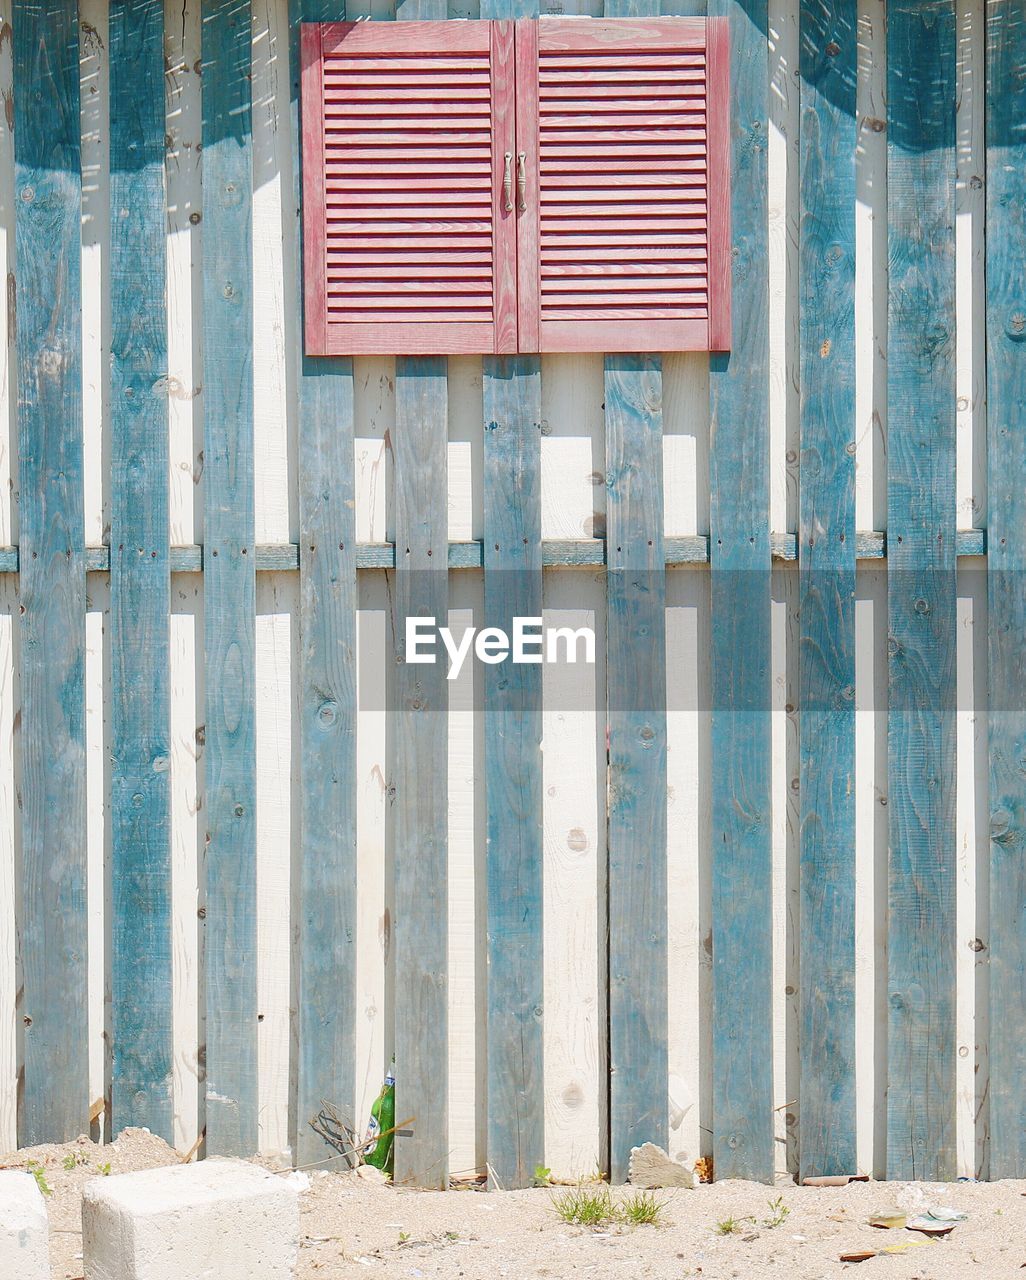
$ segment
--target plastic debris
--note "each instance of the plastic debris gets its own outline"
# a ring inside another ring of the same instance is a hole
[[[941,1236],[949,1234],[959,1222],[966,1221],[968,1217],[967,1213],[944,1207],[929,1208],[925,1213],[916,1216],[908,1220],[907,1225],[908,1229],[921,1232],[933,1236]]]
[[[694,1171],[697,1178],[700,1183],[713,1183],[713,1163],[711,1157],[698,1157],[694,1164]]]
[[[852,1175],[827,1175],[807,1177],[803,1179],[803,1185],[811,1187],[842,1187],[854,1182],[869,1182],[869,1176],[864,1174],[854,1174]]]
[[[875,1227],[892,1230],[905,1228],[908,1219],[905,1211],[896,1206],[886,1206],[871,1213],[868,1219],[869,1224]]]
[[[904,1254],[917,1247],[931,1245],[935,1242],[930,1238],[916,1240],[910,1239],[878,1249],[857,1249],[844,1252],[839,1255],[839,1261],[846,1262],[861,1262],[877,1256]]]

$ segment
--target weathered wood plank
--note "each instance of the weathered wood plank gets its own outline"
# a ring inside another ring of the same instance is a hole
[[[607,512],[607,726],[609,750],[608,858],[610,1125],[610,1179],[626,1182],[630,1147],[648,1140],[666,1146],[668,1071],[666,837],[665,594],[662,487],[662,374],[659,354],[643,356],[607,355],[604,360]],[[660,0],[605,0],[604,17],[642,17],[661,13]],[[661,11],[678,13],[676,5]]]
[[[448,1177],[448,1079],[440,1066],[448,1056],[447,899],[447,772],[448,694],[444,662],[412,668],[405,663],[405,618],[418,615],[448,618],[447,545],[447,496],[448,368],[445,357],[398,357],[396,363],[396,439],[393,443],[396,529],[395,636],[398,657],[396,703],[396,971],[405,976],[396,996],[397,1107],[418,1118],[414,1136],[396,1141],[395,1181],[445,1188]],[[395,18],[403,20],[437,20],[447,18],[446,0],[397,0]]]
[[[1026,12],[1016,0],[991,0],[987,7],[987,357],[989,745],[991,859],[990,934],[990,1173],[993,1178],[1026,1176],[1026,999],[1026,778],[1023,773],[1026,654],[1022,641],[1026,620],[1026,448],[1026,324],[1021,285],[1021,264],[1026,232]]]
[[[21,747],[22,756],[21,956],[23,983],[17,1012],[24,1028],[24,1075],[18,1134],[20,1144],[69,1139],[88,1129],[86,955],[86,828],[84,694],[85,573],[83,515],[80,228],[81,206],[78,29],[76,6],[46,6],[15,0],[12,14],[15,82],[21,107],[15,145],[20,560]]]
[[[448,693],[445,663],[413,664],[406,662],[405,630],[407,617],[448,618],[448,587],[445,557],[447,518],[447,404],[446,361],[432,358],[398,361],[396,377],[396,433],[393,441],[397,554],[394,595],[394,639],[397,657],[395,712],[395,894],[396,1001],[397,1108],[416,1119],[413,1136],[396,1140],[395,1181],[445,1188],[448,1176],[447,1017],[447,769]]]
[[[172,1021],[169,662],[170,590],[167,364],[164,61],[162,0],[113,0],[109,17],[110,81],[111,324],[111,714],[112,718],[111,845],[113,891],[111,1041],[112,1056],[111,1123],[113,1133],[128,1125],[144,1126],[171,1142],[173,1138],[172,1089],[173,1046]]]
[[[542,881],[541,666],[512,663],[510,658],[485,670],[485,749],[488,855],[488,1160],[501,1188],[531,1186],[535,1167],[544,1163]],[[540,469],[541,388],[540,360],[533,356],[487,358],[484,381],[484,623],[512,634],[514,617],[542,617]]]
[[[855,332],[854,325],[857,0],[801,0],[800,73],[802,87],[800,252],[801,480],[799,495],[800,833],[801,1117],[800,1166],[803,1177],[855,1171],[855,820],[854,797],[855,701],[855,493],[854,454]]]
[[[710,366],[710,516],[712,717],[711,721],[713,870],[712,895],[713,988],[713,1157],[717,1176],[771,1181],[774,1175],[772,1060],[772,880],[770,766],[770,548],[768,459],[767,0],[714,0],[708,12],[731,18],[732,280],[733,343],[730,355],[713,355]]]
[[[889,617],[888,804],[890,839],[888,964],[889,980],[887,1176],[944,1181],[955,1173],[955,688],[956,618],[955,543],[955,289],[954,248],[956,41],[953,0],[895,0],[888,11],[888,198],[890,278],[888,360],[888,613]]]
[[[248,0],[213,0],[204,10],[202,41],[203,80],[204,372],[204,545],[206,676],[206,1049],[206,1138],[208,1153],[249,1155],[257,1150],[256,852],[255,809],[255,614],[252,264],[251,10]]]
[[[542,1021],[543,987],[542,671],[540,666],[515,664],[508,660],[485,671],[485,791],[487,799],[488,949],[488,1161],[502,1188],[531,1186],[536,1165],[545,1163]],[[539,356],[487,357],[483,360],[485,624],[511,630],[513,617],[542,617],[540,464],[541,384]],[[511,19],[537,17],[538,0],[483,0],[482,19]]]
[[[302,308],[297,323],[299,418],[299,491],[302,666],[301,689],[302,856],[299,897],[298,1072],[295,1152],[298,1164],[324,1158],[329,1152],[308,1123],[328,1098],[349,1115],[355,1105],[356,896],[356,570],[353,371],[351,359],[319,359],[303,355]],[[290,48],[292,87],[292,138],[299,139],[299,30],[301,22],[337,20],[344,14],[337,0],[290,0]],[[296,210],[302,209],[301,154],[298,145],[293,147]],[[296,280],[303,280],[299,218],[296,233]],[[358,1128],[365,1117],[353,1116]]]
[[[610,1121],[610,1175],[612,1182],[626,1181],[630,1148],[649,1140],[665,1147],[668,1141],[668,1080],[665,574],[663,528],[661,367],[658,357],[614,355],[605,357],[607,548],[607,711],[609,742],[608,848]]]

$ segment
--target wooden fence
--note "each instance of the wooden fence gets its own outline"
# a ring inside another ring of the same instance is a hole
[[[0,1146],[145,1124],[186,1151],[205,1133],[207,1153],[289,1150],[303,1163],[328,1154],[308,1123],[325,1099],[362,1121],[394,1050],[400,1115],[417,1118],[398,1148],[397,1177],[433,1184],[489,1165],[503,1187],[529,1180],[537,1163],[567,1176],[603,1167],[620,1179],[631,1143],[650,1138],[688,1159],[711,1154],[719,1177],[862,1170],[901,1178],[1026,1175],[1026,709],[1024,701],[1026,386],[1026,18],[1007,0],[709,0],[732,20],[734,339],[731,357],[300,358],[296,56],[299,22],[344,16],[335,0],[79,0],[0,0],[0,267],[8,281],[0,394]],[[424,608],[458,629],[524,614],[598,631],[597,664],[466,669],[458,680],[400,662],[403,615]],[[372,0],[369,19],[533,16],[528,0]],[[605,0],[606,15],[658,12],[659,0]]]

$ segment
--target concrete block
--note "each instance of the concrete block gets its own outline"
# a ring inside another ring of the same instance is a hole
[[[83,1192],[83,1247],[85,1280],[290,1280],[294,1273],[299,1243],[299,1193],[295,1182],[243,1161],[219,1159],[90,1180]]]
[[[47,1213],[44,1199],[33,1176],[21,1170],[1,1170],[0,1175],[0,1277],[16,1277],[20,1280],[50,1280],[50,1269]]]

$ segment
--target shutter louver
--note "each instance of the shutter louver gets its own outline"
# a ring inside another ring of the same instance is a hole
[[[715,349],[724,346],[730,318],[724,316],[729,203],[726,197],[725,77],[727,52],[719,23],[685,19],[613,20],[551,19],[518,30],[519,148],[536,157],[537,196],[528,206],[529,226],[521,226],[519,291],[521,350],[564,351],[587,350],[624,351]]]
[[[516,350],[515,273],[515,223],[496,195],[504,179],[505,153],[513,148],[513,28],[511,23],[465,22],[459,23],[327,24],[303,27],[304,241],[307,353],[315,354],[368,353],[435,354]]]

